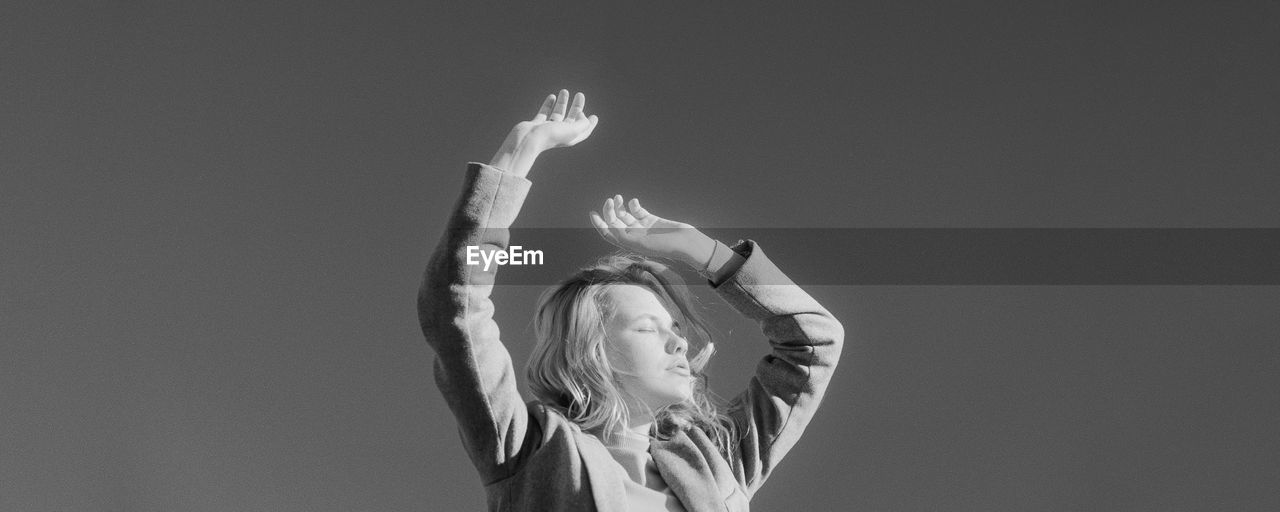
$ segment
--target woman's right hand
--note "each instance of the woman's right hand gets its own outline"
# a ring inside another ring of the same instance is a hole
[[[526,176],[534,161],[541,152],[552,148],[573,146],[589,137],[598,122],[598,116],[584,114],[585,95],[580,92],[575,94],[571,105],[568,91],[563,89],[557,94],[547,96],[537,114],[532,119],[516,123],[489,165],[520,176]]]

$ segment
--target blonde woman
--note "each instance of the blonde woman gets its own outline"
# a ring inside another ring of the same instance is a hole
[[[633,199],[610,198],[589,219],[604,238],[635,255],[605,258],[544,293],[535,318],[536,345],[526,369],[534,398],[528,402],[518,392],[512,361],[500,338],[490,297],[498,265],[467,265],[468,246],[485,251],[507,249],[510,228],[531,186],[527,176],[537,156],[547,149],[572,146],[588,138],[598,119],[584,114],[585,96],[562,91],[547,98],[533,119],[516,124],[490,163],[469,165],[462,196],[427,267],[419,298],[420,318],[426,339],[436,352],[435,379],[458,421],[463,442],[485,485],[490,510],[746,511],[750,499],[801,435],[821,400],[840,353],[844,329],[831,314],[782,274],[752,241],[728,247],[691,226],[654,216]],[[679,278],[655,259],[683,262],[702,273],[717,293],[742,314],[758,322],[771,347],[746,387],[721,410],[710,400],[703,371],[714,350]]]

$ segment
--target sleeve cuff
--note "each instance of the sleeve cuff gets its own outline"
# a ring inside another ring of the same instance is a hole
[[[467,216],[477,220],[482,228],[508,228],[514,221],[531,186],[531,182],[525,178],[508,173],[486,164],[471,162],[467,168],[464,190],[471,191],[462,197],[463,203],[460,208]]]

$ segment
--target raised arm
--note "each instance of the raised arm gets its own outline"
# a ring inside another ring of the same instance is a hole
[[[844,334],[842,325],[824,308],[792,281],[766,257],[753,241],[740,244],[731,250],[689,225],[661,218],[645,211],[636,199],[624,204],[620,196],[608,199],[600,213],[591,212],[592,222],[603,237],[616,245],[648,255],[674,259],[685,262],[708,277],[724,299],[742,314],[758,323],[771,346],[771,352],[763,357],[746,389],[731,401],[727,412],[738,435],[729,457],[739,483],[750,497],[755,493],[802,434],[821,401],[840,355]]]
[[[727,411],[740,437],[731,461],[737,477],[749,497],[755,493],[798,440],[820,404],[840,356],[844,335],[843,325],[771,262],[754,242],[748,241],[733,248],[746,259],[737,270],[716,288],[717,293],[742,314],[758,323],[772,350],[761,359],[746,389],[732,400]]]
[[[490,299],[497,266],[467,265],[468,246],[482,251],[507,250],[510,228],[530,187],[527,176],[537,155],[550,148],[571,146],[587,138],[597,123],[596,117],[583,115],[585,97],[579,92],[570,104],[567,90],[548,97],[533,119],[516,124],[489,165],[469,164],[462,195],[448,221],[446,229],[427,266],[418,297],[419,317],[427,342],[436,351],[435,380],[457,420],[465,446],[486,485],[506,477],[518,467],[522,454],[533,448],[525,442],[530,430],[528,414],[519,392],[510,356],[500,340],[499,328],[493,319],[494,306]]]

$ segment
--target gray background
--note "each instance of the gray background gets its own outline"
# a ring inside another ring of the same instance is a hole
[[[1280,51],[1280,8],[1276,3],[1054,2],[740,5],[529,6],[353,1],[270,7],[249,2],[5,2],[0,6],[0,510],[477,510],[484,495],[430,374],[432,355],[418,332],[414,303],[422,265],[456,196],[466,160],[488,160],[513,121],[532,115],[542,95],[562,87],[585,91],[602,124],[588,142],[540,160],[522,226],[583,227],[587,210],[615,192],[642,197],[654,212],[717,228],[858,227],[1280,227]],[[1275,510],[1280,504],[1279,378],[1280,288],[1256,286],[813,286],[808,288],[845,322],[849,336],[840,371],[810,431],[752,503],[757,510]],[[735,393],[765,349],[752,327],[712,302],[712,315],[725,336],[712,381],[722,395]],[[500,288],[499,312],[515,361],[525,360],[534,287]],[[840,254],[814,254],[779,264],[842,273]],[[599,240],[585,239],[572,267],[608,250]]]

